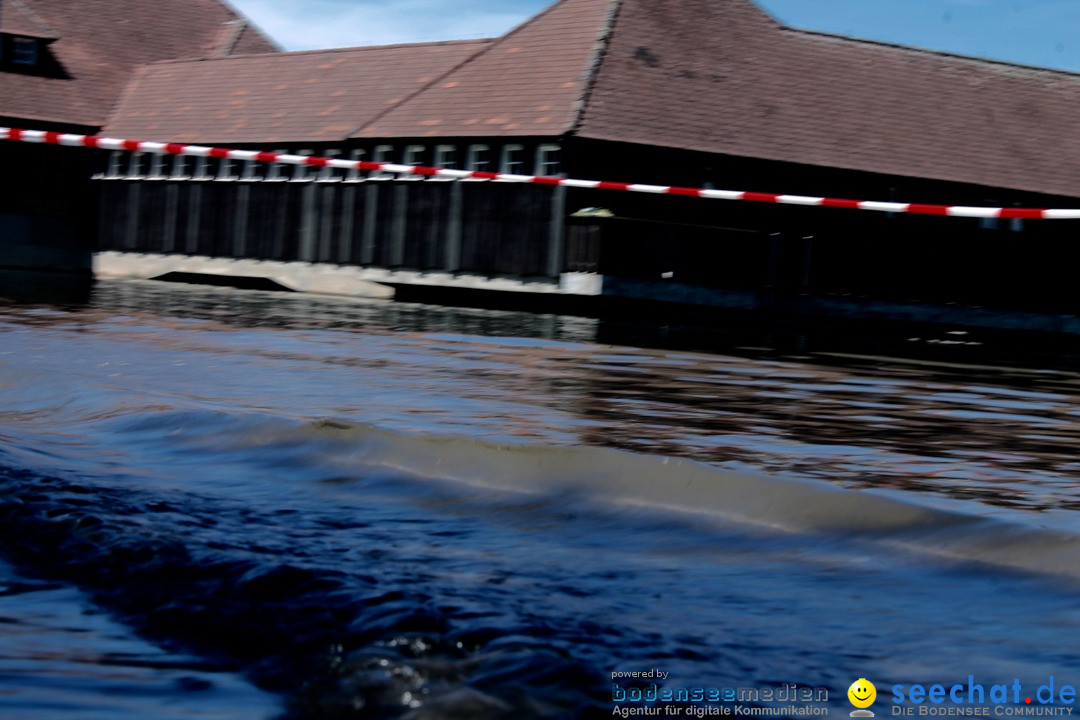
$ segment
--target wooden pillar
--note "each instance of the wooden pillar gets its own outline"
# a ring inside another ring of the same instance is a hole
[[[179,196],[179,188],[175,182],[168,182],[165,186],[165,208],[162,247],[162,252],[171,253],[176,251],[176,241],[178,218]]]
[[[399,267],[404,264],[406,235],[408,211],[408,191],[409,181],[398,181],[394,189],[394,201],[392,223],[391,227],[388,266],[393,267]]]
[[[138,246],[139,218],[141,210],[140,204],[141,198],[141,186],[139,181],[128,181],[127,195],[124,239],[123,248],[130,250],[136,250]]]
[[[411,237],[412,242],[418,243],[418,267],[424,269],[441,268],[444,262],[443,242],[446,236],[446,212],[448,205],[449,183],[443,179],[420,181],[423,192],[425,209],[424,221],[419,228],[414,228]]]
[[[251,188],[248,183],[237,183],[237,188],[234,220],[233,225],[233,256],[238,258],[245,257],[247,250],[247,238]]]
[[[315,238],[317,218],[315,204],[315,188],[313,182],[305,182],[302,193],[301,218],[299,234],[298,260],[304,262],[315,262]]]
[[[551,277],[559,277],[563,269],[565,253],[565,223],[566,189],[564,185],[554,186],[551,202],[551,214],[548,243],[547,275]]]
[[[275,180],[271,181],[265,181],[264,190],[269,202],[275,208],[271,247],[271,259],[281,260],[285,259],[285,239],[287,230],[288,214],[291,188],[287,181]],[[276,170],[276,166],[271,166],[271,170]]]
[[[114,237],[111,214],[108,210],[112,207],[110,185],[99,178],[97,183],[98,191],[97,195],[98,203],[98,248],[105,250],[111,250],[114,246]]]
[[[357,183],[346,181],[342,188],[342,202],[337,263],[344,264],[354,262],[353,237],[355,222]]]
[[[363,232],[360,253],[360,265],[373,265],[377,228],[377,219],[380,188],[382,181],[368,181],[365,197]]]
[[[332,232],[334,223],[336,184],[330,182],[312,183],[318,186],[317,192],[321,196],[318,205],[320,209],[319,216],[320,222],[317,260],[321,262],[334,262]]]
[[[185,247],[186,254],[198,254],[198,247],[199,235],[201,227],[202,197],[203,186],[201,182],[190,182],[187,186],[189,189],[188,220]]]
[[[462,181],[453,179],[450,191],[450,204],[446,229],[444,267],[447,272],[458,272],[461,266],[462,244],[463,192]]]

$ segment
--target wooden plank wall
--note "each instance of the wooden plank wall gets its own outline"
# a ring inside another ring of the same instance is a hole
[[[99,248],[103,250],[200,255],[471,273],[493,276],[556,277],[565,269],[564,234],[565,188],[500,182],[377,178],[320,180],[133,177],[106,174],[97,176],[100,207]]]

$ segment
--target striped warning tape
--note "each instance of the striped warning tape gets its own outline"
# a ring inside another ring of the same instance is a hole
[[[335,168],[345,170],[378,171],[400,174],[465,179],[482,179],[594,189],[624,191],[726,200],[865,210],[881,212],[977,218],[1029,219],[1080,219],[1080,208],[1059,209],[986,207],[887,202],[753,192],[615,182],[451,169],[261,151],[252,151],[182,144],[154,142],[0,127],[0,140],[6,140],[157,154],[165,154]]]

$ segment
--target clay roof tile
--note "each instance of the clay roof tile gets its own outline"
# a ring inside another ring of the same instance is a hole
[[[163,139],[213,143],[312,142],[340,141],[389,106],[419,90],[490,43],[486,40],[477,40],[324,50],[153,64],[142,68],[125,92],[104,130],[110,135],[138,135],[144,128],[142,117],[149,107],[168,111],[170,119],[154,129]],[[245,93],[243,104],[228,104],[237,93]],[[240,117],[247,121],[242,127],[236,124]]]
[[[51,41],[39,50],[39,64],[25,68],[6,68],[0,71],[0,115],[29,124],[48,122],[95,129],[100,126],[138,65],[164,59],[201,56],[219,48],[226,34],[234,52],[275,52],[278,47],[245,21],[222,0],[144,0],[122,3],[111,0],[0,0],[0,32]]]

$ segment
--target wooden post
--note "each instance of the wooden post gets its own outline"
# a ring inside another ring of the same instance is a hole
[[[128,250],[134,250],[138,248],[138,239],[140,204],[140,186],[138,181],[128,181],[127,213],[125,220],[125,231],[123,247]]]
[[[454,273],[460,270],[461,264],[462,242],[463,192],[462,181],[453,179],[450,189],[450,205],[449,209],[444,250],[445,254],[444,261],[444,269],[448,272]]]
[[[163,252],[165,230],[164,226],[165,218],[165,197],[163,191],[163,185],[158,181],[147,182],[139,181],[142,185],[141,192],[141,202],[143,206],[140,221],[142,237],[140,243],[143,252],[150,252],[159,253]]]
[[[274,208],[273,234],[270,247],[270,260],[285,260],[285,224],[288,220],[288,208],[289,196],[293,192],[287,180],[264,180],[266,183],[264,191],[270,203]],[[271,165],[270,169],[276,169],[277,165]]]
[[[302,191],[301,221],[299,231],[299,237],[298,260],[304,262],[315,262],[315,234],[317,220],[315,206],[315,188],[313,182],[307,181]]]
[[[233,256],[238,258],[245,257],[247,250],[247,233],[251,188],[249,184],[241,182],[237,184],[237,198],[233,226]]]
[[[319,216],[321,224],[319,231],[319,238],[317,260],[321,262],[334,262],[333,251],[333,241],[332,234],[335,206],[336,184],[324,181],[312,184],[318,185],[318,192],[321,199]]]
[[[360,264],[365,266],[373,264],[376,238],[380,181],[368,181],[365,202],[363,232],[360,253]]]
[[[99,180],[98,187],[98,228],[99,248],[106,250],[112,250],[115,244],[113,228],[112,215],[109,210],[113,205],[111,187],[108,183]]]
[[[179,196],[179,188],[175,182],[168,182],[165,186],[165,208],[164,229],[162,245],[162,251],[166,253],[175,252],[178,217]]]
[[[408,181],[397,181],[394,191],[394,200],[393,213],[390,236],[390,250],[387,264],[390,268],[404,266],[406,233],[406,226],[408,214]]]
[[[448,206],[448,195],[450,191],[447,179],[421,181],[420,187],[423,193],[423,204],[426,211],[420,228],[414,229],[411,238],[414,243],[418,243],[417,266],[421,269],[441,268],[444,264],[445,251],[441,252],[447,229],[447,225],[445,212]],[[422,234],[423,240],[419,241]]]
[[[338,264],[345,264],[354,262],[353,245],[353,236],[355,225],[357,183],[346,181],[342,189],[343,194],[342,201],[341,220],[337,258]]]
[[[202,191],[203,187],[201,182],[189,181],[188,223],[186,236],[185,253],[193,255],[198,254],[198,244],[201,220]]]
[[[560,185],[555,187],[551,201],[551,214],[548,244],[548,256],[547,275],[551,277],[559,277],[563,270],[565,253],[565,222],[566,188]]]

